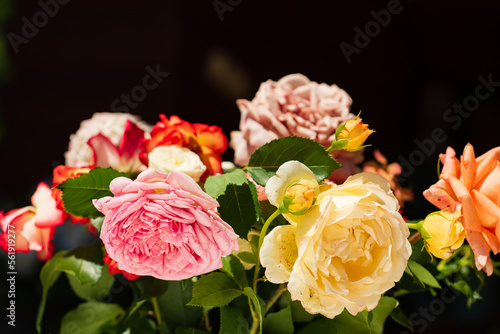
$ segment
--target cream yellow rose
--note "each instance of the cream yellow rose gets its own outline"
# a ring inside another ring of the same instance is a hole
[[[313,314],[319,313],[331,319],[346,309],[354,315],[363,310],[371,310],[376,307],[382,294],[391,288],[401,278],[411,252],[411,247],[408,241],[409,230],[398,211],[399,205],[391,190],[387,181],[381,176],[370,173],[360,173],[351,177],[342,185],[320,185],[320,191],[313,206],[303,215],[284,214],[290,225],[277,226],[265,237],[260,252],[260,260],[268,280],[274,283],[287,283],[293,300],[300,300],[306,311]],[[293,173],[289,172],[284,183],[271,178],[266,186],[266,193],[275,195],[270,200],[275,206],[286,189],[285,183],[293,179]],[[298,168],[301,179],[305,174],[302,168]]]
[[[206,167],[197,154],[185,147],[182,147],[175,145],[169,146],[159,146],[154,148],[148,155],[149,163],[149,167],[161,172],[168,173],[172,171],[178,171],[187,174],[197,182],[206,170]]]

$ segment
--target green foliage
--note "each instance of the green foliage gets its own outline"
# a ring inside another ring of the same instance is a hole
[[[162,280],[149,276],[143,276],[131,282],[133,288],[136,295],[136,300],[139,301],[161,296],[167,291],[169,283],[168,281]]]
[[[93,205],[92,200],[101,198],[105,196],[111,196],[113,195],[109,189],[109,184],[114,178],[127,175],[110,168],[102,168],[98,167],[91,170],[89,173],[83,174],[75,178],[71,178],[60,184],[55,188],[62,190],[62,197],[65,209],[67,212],[77,216],[95,218],[103,215]]]
[[[283,138],[274,140],[262,146],[253,153],[247,166],[247,170],[251,175],[254,181],[263,186],[267,183],[268,179],[274,175],[279,167],[284,163],[291,160],[297,160],[307,166],[315,175],[318,181],[328,178],[333,171],[342,167],[336,160],[332,158],[322,145],[310,139],[293,136]]]
[[[294,333],[294,327],[292,317],[291,305],[290,304],[276,312],[268,314],[265,318],[263,322],[263,332],[265,333],[286,334],[290,334]]]
[[[203,315],[203,308],[187,305],[192,298],[193,287],[194,283],[192,279],[188,279],[181,281],[169,281],[167,291],[158,298],[159,308],[164,322],[168,324],[171,331],[177,326],[184,326],[190,328],[197,328],[201,323]]]
[[[442,288],[438,282],[432,274],[424,267],[418,263],[410,259],[406,270],[408,273],[412,275],[415,281],[423,286],[427,285],[434,288]]]
[[[236,256],[230,255],[222,258],[223,266],[221,270],[233,278],[240,288],[241,289],[248,286],[248,282],[245,270],[240,260]]]
[[[259,220],[260,214],[260,209],[257,213],[256,206],[255,186],[252,184],[246,183],[241,185],[237,185],[231,184],[227,186],[224,194],[219,196],[217,199],[220,205],[219,212],[223,220],[233,227],[234,231],[242,238],[247,238],[247,235],[252,226]]]
[[[193,295],[192,300],[187,304],[192,306],[215,307],[225,306],[235,298],[242,294],[242,292],[238,287],[236,283],[232,278],[232,277],[224,273],[218,272],[213,272],[200,278],[194,285],[192,293]]]
[[[41,333],[41,324],[46,303],[48,291],[57,280],[62,272],[57,268],[57,263],[59,259],[63,257],[66,253],[66,251],[58,251],[42,268],[40,274],[40,278],[42,286],[42,297],[39,308],[38,313],[36,324],[37,332],[39,334]]]
[[[219,334],[231,334],[238,333],[245,334],[249,332],[248,323],[242,312],[239,308],[234,308],[226,306],[222,306],[221,309],[221,326]]]
[[[61,325],[61,334],[72,334],[77,332],[83,334],[93,334],[101,327],[110,323],[115,323],[117,319],[123,312],[122,308],[116,304],[110,304],[94,301],[89,301],[79,305],[76,309],[70,311],[63,317]]]
[[[232,185],[242,185],[248,183],[245,172],[240,169],[238,169],[229,173],[213,176],[209,176],[205,182],[204,187],[206,193],[214,198],[217,198],[221,195],[225,193],[227,186]]]
[[[390,314],[391,318],[397,323],[413,331],[413,326],[404,312],[398,307],[396,307]]]
[[[66,274],[68,281],[74,293],[79,297],[83,299],[88,301],[93,300],[102,300],[108,295],[111,288],[114,282],[114,276],[110,274],[107,269],[103,269],[102,274],[100,278],[95,285],[88,284],[82,284],[79,279],[75,276],[71,274]]]

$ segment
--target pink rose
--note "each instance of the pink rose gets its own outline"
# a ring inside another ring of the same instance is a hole
[[[231,132],[231,146],[235,152],[234,162],[242,166],[247,165],[251,154],[258,148],[274,139],[293,135],[310,138],[329,148],[334,137],[336,129],[340,124],[356,116],[349,112],[352,99],[344,90],[335,85],[319,84],[310,80],[302,74],[291,74],[275,82],[271,80],[262,83],[255,97],[252,101],[240,99],[237,104],[241,111],[240,130]],[[339,182],[358,171],[353,166],[363,160],[361,150],[355,153],[335,151],[333,155],[347,168],[337,174],[343,173],[342,177]]]
[[[7,253],[36,251],[39,259],[43,261],[49,260],[52,255],[54,248],[52,242],[55,226],[64,223],[66,216],[64,212],[56,208],[56,202],[52,196],[52,191],[46,183],[40,182],[37,188],[31,199],[33,206],[28,206],[23,208],[11,210],[6,214],[0,213],[0,223],[3,233],[0,233],[0,247]]]
[[[205,193],[192,178],[182,173],[173,171],[167,174],[148,169],[139,174],[135,181],[124,177],[115,178],[110,185],[110,190],[115,196],[94,200],[95,207],[105,215],[100,236],[111,259],[116,261],[119,269],[138,275],[147,275],[166,280],[181,280],[222,268],[221,258],[238,249],[237,236],[230,226],[221,219],[216,210],[219,205],[217,201]]]

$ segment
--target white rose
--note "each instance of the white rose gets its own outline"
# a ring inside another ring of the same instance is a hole
[[[148,155],[149,167],[157,170],[161,172],[168,173],[172,171],[177,171],[185,173],[198,182],[203,173],[206,171],[206,167],[200,159],[198,155],[187,148],[174,145],[169,146],[159,146],[153,149]]]
[[[320,193],[316,198],[315,204],[303,215],[285,215],[290,224],[275,227],[265,238],[260,251],[261,265],[266,268],[266,277],[273,283],[289,282],[288,287],[293,300],[300,300],[306,311],[313,314],[320,313],[327,317],[332,318],[341,313],[345,308],[354,315],[363,310],[371,310],[376,307],[382,294],[391,288],[402,276],[411,252],[411,246],[407,239],[409,235],[408,227],[398,212],[399,205],[391,190],[387,181],[381,176],[370,173],[361,173],[350,177],[343,185],[320,185]],[[282,193],[286,185],[271,178],[266,187],[266,193]],[[279,185],[277,189],[267,189],[274,184]],[[299,169],[299,173],[303,178],[304,172]],[[289,174],[287,180],[293,179]]]

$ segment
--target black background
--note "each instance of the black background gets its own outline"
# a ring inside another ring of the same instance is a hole
[[[500,3],[496,1],[400,1],[401,12],[392,16],[389,24],[372,37],[348,62],[339,45],[344,42],[354,46],[355,26],[362,30],[374,19],[372,12],[386,9],[389,1],[340,2],[324,1],[232,1],[233,6],[220,17],[211,1],[72,1],[59,7],[59,12],[16,52],[9,41],[10,73],[1,91],[0,123],[3,129],[0,141],[0,211],[25,206],[40,180],[50,182],[52,169],[63,162],[70,135],[78,129],[80,121],[91,117],[94,112],[109,111],[113,101],[143,82],[147,65],[171,74],[131,112],[153,125],[158,119],[158,114],[178,115],[187,121],[219,125],[227,136],[238,128],[239,111],[235,103],[236,98],[253,98],[261,82],[270,79],[277,80],[290,73],[302,73],[317,82],[336,83],[353,97],[353,114],[363,109],[363,120],[377,131],[369,141],[387,156],[389,161],[399,161],[419,149],[415,142],[431,138],[432,129],[441,128],[447,139],[435,147],[404,183],[415,191],[416,200],[407,206],[405,213],[409,218],[422,218],[434,208],[422,198],[421,192],[436,181],[437,155],[452,145],[459,155],[468,141],[472,143],[478,155],[499,144],[500,94],[496,91],[479,105],[456,130],[442,118],[446,110],[474,95],[480,76],[500,82]],[[483,299],[467,311],[464,298],[446,306],[444,313],[429,323],[426,333],[473,330],[477,332],[499,331],[498,322],[498,280],[491,279]],[[40,294],[36,273],[40,265],[30,256],[18,255],[18,261],[25,261],[26,273],[17,277],[24,296],[18,298],[19,318],[30,333]],[[14,12],[4,31],[22,36],[24,17],[33,23],[33,15],[42,9],[36,1],[16,1]],[[433,300],[422,297],[401,306],[410,313]],[[77,304],[53,304],[54,310],[50,319],[58,320],[61,314]],[[397,332],[402,329],[389,323],[388,332]],[[229,149],[224,158],[231,161],[232,153]],[[365,153],[368,160],[373,150],[369,148]]]

